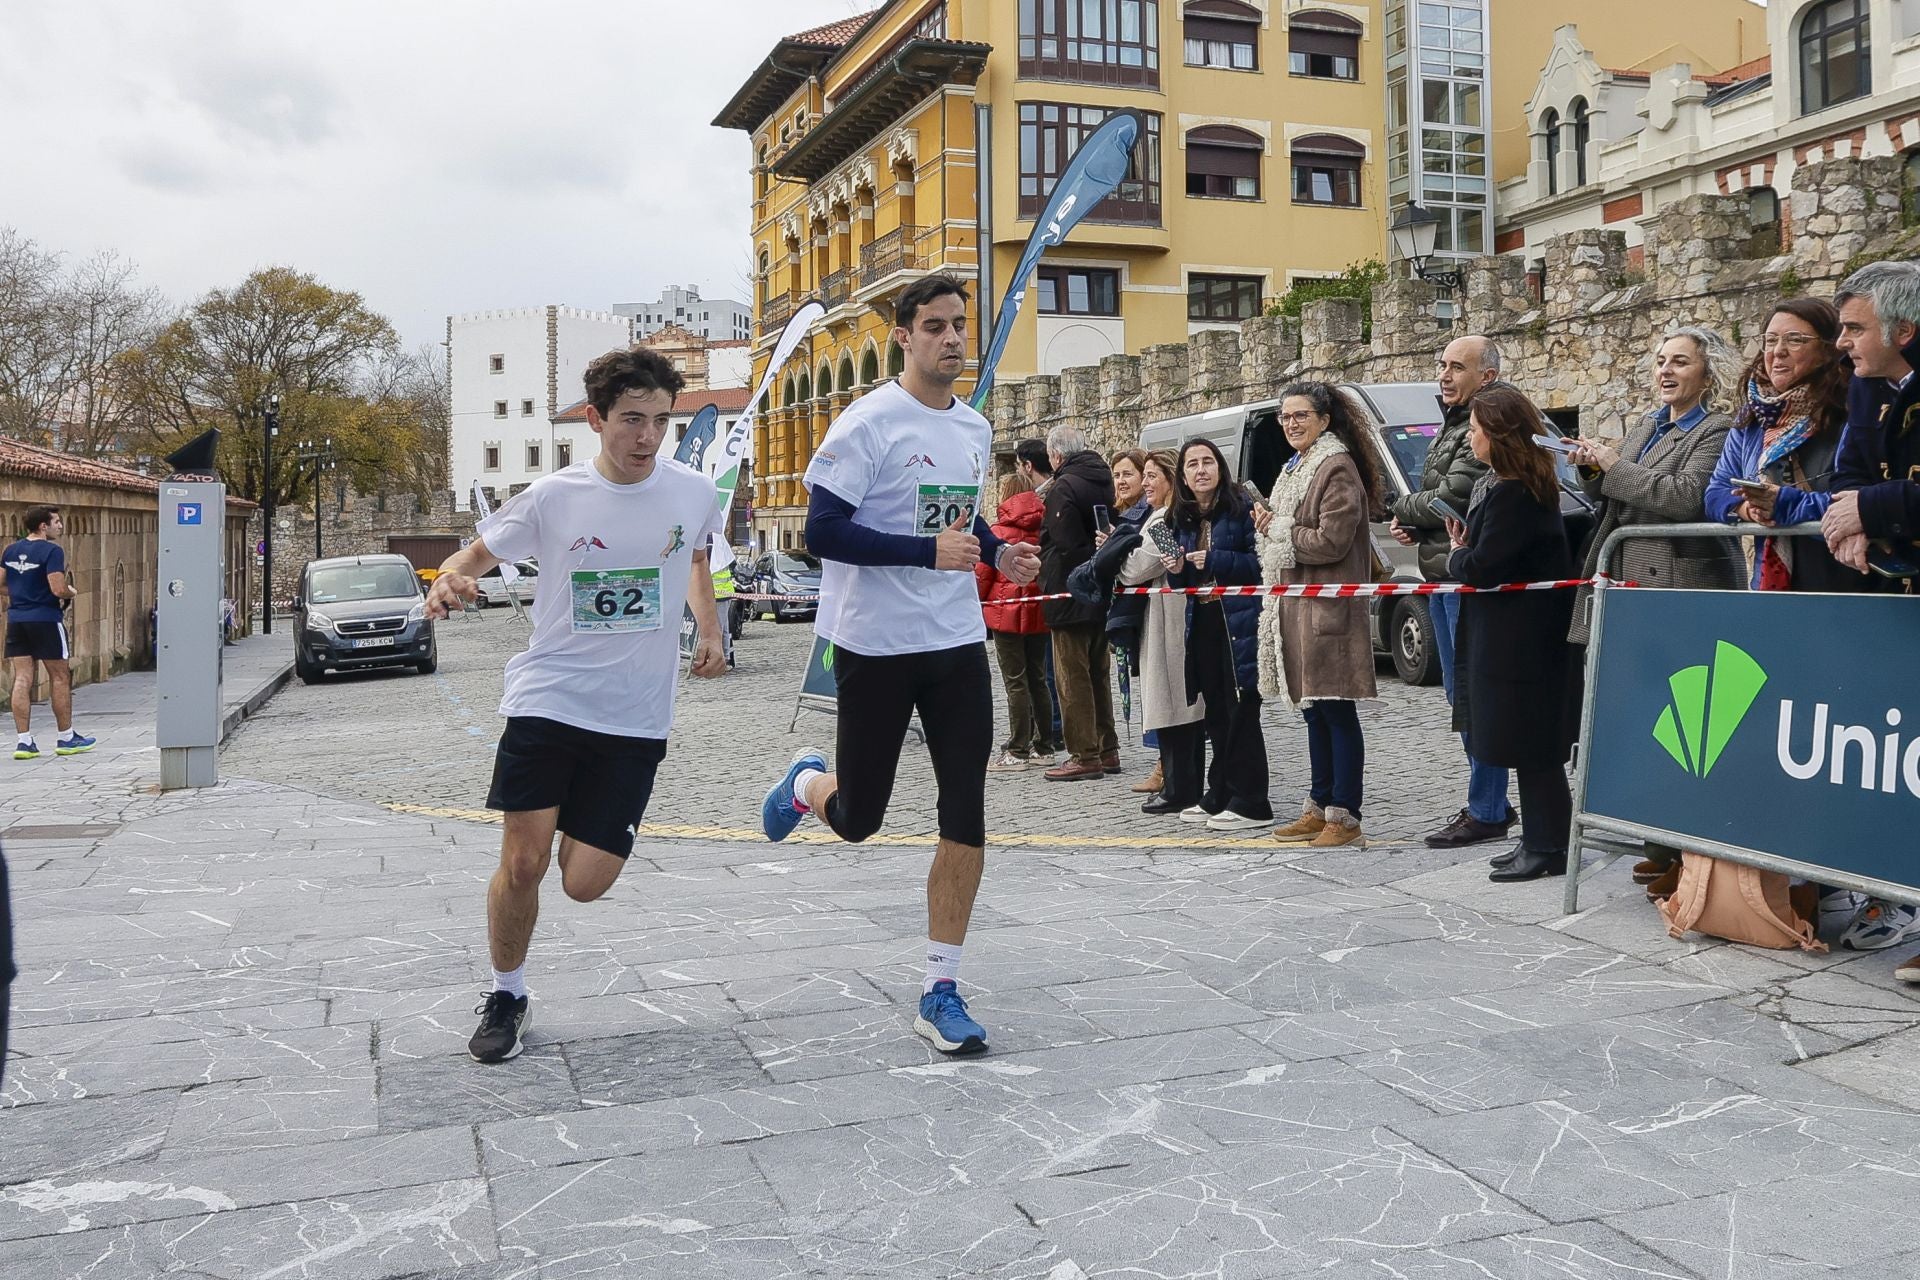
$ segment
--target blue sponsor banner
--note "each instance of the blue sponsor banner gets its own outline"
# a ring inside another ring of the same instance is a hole
[[[1920,890],[1920,639],[1920,600],[1912,597],[1615,589],[1607,599],[1597,663],[1583,811]]]

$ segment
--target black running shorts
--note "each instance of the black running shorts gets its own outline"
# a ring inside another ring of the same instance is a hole
[[[822,816],[832,830],[850,843],[865,840],[880,829],[889,803],[906,734],[917,710],[931,756],[937,787],[938,832],[942,839],[977,848],[985,845],[984,803],[986,768],[993,746],[993,691],[984,642],[947,649],[890,656],[866,656],[835,646],[838,723],[834,768],[838,788]]]
[[[538,717],[510,717],[498,746],[493,777],[486,803],[488,808],[510,813],[558,808],[557,830],[578,842],[626,859],[631,853],[636,828],[643,820],[658,766],[666,751],[665,739],[614,736]]]
[[[11,621],[6,625],[5,654],[6,658],[27,657],[42,661],[70,659],[69,639],[63,622],[51,621]]]

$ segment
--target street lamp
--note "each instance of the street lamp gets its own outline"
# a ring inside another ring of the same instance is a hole
[[[1458,291],[1462,285],[1462,271],[1435,268],[1431,264],[1434,260],[1440,216],[1415,202],[1403,207],[1390,227],[1393,244],[1400,257],[1407,260],[1416,277],[1452,291]]]
[[[313,461],[315,470],[314,482],[315,488],[315,559],[324,558],[322,536],[322,467],[324,463],[332,461],[331,440],[324,437],[320,447],[297,455],[296,463]]]
[[[272,469],[273,438],[278,429],[280,397],[275,394],[269,397],[264,430],[262,503],[264,522],[264,546],[263,635],[270,635],[273,605],[273,551],[275,508],[275,488]]]

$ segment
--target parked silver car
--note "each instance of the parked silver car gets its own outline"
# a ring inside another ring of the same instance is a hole
[[[476,578],[477,603],[481,608],[509,603],[509,599],[516,599],[523,604],[533,603],[537,584],[538,567],[534,561],[516,561],[512,563],[520,574],[512,584],[506,583],[499,565]]]

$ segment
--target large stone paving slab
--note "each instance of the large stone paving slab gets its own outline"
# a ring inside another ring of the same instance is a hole
[[[1905,952],[1809,956],[1670,937],[1617,866],[1564,918],[1557,883],[1489,886],[1476,849],[1438,855],[1415,838],[1458,805],[1460,759],[1435,691],[1384,686],[1367,817],[1377,847],[1329,856],[1142,821],[1124,778],[1072,788],[995,774],[990,823],[996,834],[962,977],[994,1045],[985,1057],[945,1061],[914,1035],[932,799],[924,759],[909,751],[885,839],[854,849],[814,839],[772,849],[745,832],[768,762],[782,758],[801,629],[750,629],[739,677],[689,687],[653,822],[620,882],[594,905],[548,895],[528,965],[536,1022],[519,1059],[483,1069],[464,1052],[488,973],[483,904],[499,828],[468,819],[489,770],[499,664],[520,640],[510,614],[446,628],[441,673],[291,688],[229,746],[222,787],[199,795],[150,795],[151,731],[122,716],[93,755],[14,775],[0,825],[95,824],[88,836],[9,843],[20,928],[14,1052],[0,1091],[0,1275],[102,1279],[165,1274],[491,1280],[585,1277],[871,1277],[1627,1280],[1911,1273],[1920,1262],[1920,1092],[1909,1082],[1920,1004],[1888,971]],[[1298,721],[1269,708],[1280,807],[1300,781]]]

